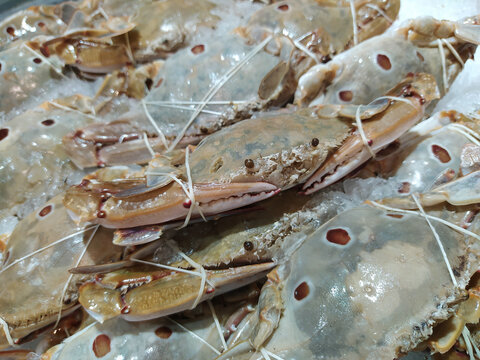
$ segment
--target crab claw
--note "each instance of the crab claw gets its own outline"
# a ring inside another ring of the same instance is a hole
[[[207,270],[205,279],[196,274],[164,270],[145,272],[134,272],[130,270],[108,274],[102,279],[84,284],[80,289],[79,301],[89,313],[93,317],[101,322],[119,315],[129,321],[141,321],[169,315],[190,309],[197,303],[207,300],[213,297],[230,291],[262,278],[276,263],[271,262],[218,270]]]
[[[339,149],[326,160],[322,165],[309,179],[303,187],[305,194],[310,194],[323,188],[339,180],[371,158],[371,154],[379,151],[403,134],[423,117],[426,105],[432,100],[438,97],[438,89],[432,76],[427,74],[419,74],[408,77],[389,93],[390,97],[398,94],[399,89],[404,98],[395,100],[388,110],[363,123],[362,127],[368,142],[369,150],[362,139],[358,130],[348,137]]]
[[[194,205],[183,188],[176,182],[172,182],[165,186],[158,189],[154,189],[144,186],[130,193],[123,191],[115,191],[114,187],[108,188],[109,183],[99,184],[85,182],[68,190],[64,198],[64,204],[70,211],[73,218],[82,222],[86,221],[96,223],[109,228],[126,228],[154,224],[161,224],[169,221],[187,218],[190,211],[192,217],[197,217],[203,214],[207,216],[217,214],[251,204],[268,198],[276,194],[280,191],[276,186],[263,182],[217,184],[219,183],[203,184],[193,184],[194,199],[198,206]],[[117,189],[120,185],[114,184]]]

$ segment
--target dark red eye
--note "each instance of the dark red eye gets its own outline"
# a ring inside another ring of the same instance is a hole
[[[335,228],[337,229],[332,229],[327,232],[326,237],[329,242],[334,243],[340,245],[346,245],[351,239],[347,231],[343,229],[339,228]]]
[[[6,31],[9,35],[14,36],[15,36],[15,32],[16,32],[14,27],[10,26],[6,28]]]
[[[39,58],[34,58],[33,61],[34,63],[39,64],[43,61]]]

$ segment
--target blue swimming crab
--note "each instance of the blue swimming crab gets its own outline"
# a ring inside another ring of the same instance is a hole
[[[191,154],[189,160],[176,175],[178,181],[174,181],[174,176],[164,175],[164,168],[147,170],[153,181],[126,191],[117,189],[119,183],[111,184],[87,181],[68,190],[64,202],[77,220],[98,223],[104,226],[122,228],[161,223],[193,216],[210,215],[247,205],[270,197],[281,191],[306,182],[305,189],[309,193],[342,177],[371,157],[371,152],[377,152],[406,131],[422,118],[425,106],[439,95],[432,75],[420,74],[405,79],[387,94],[404,97],[391,100],[385,97],[362,108],[354,105],[332,106],[321,106],[296,110],[287,109],[265,114],[233,125],[205,138]],[[362,128],[368,139],[366,143],[352,124],[357,117],[363,120]]]
[[[262,8],[251,17],[249,22],[235,31],[197,40],[188,47],[178,51],[166,60],[159,74],[151,82],[151,90],[143,104],[139,104],[120,120],[130,122],[129,132],[141,135],[146,132],[152,148],[159,153],[189,144],[197,143],[206,136],[226,126],[250,117],[257,111],[282,106],[294,95],[298,78],[320,59],[342,51],[352,46],[353,28],[350,8],[347,2],[337,6],[329,3],[321,4],[315,1],[303,0],[299,2],[279,2]],[[66,147],[76,147],[71,153],[76,163],[94,167],[98,162],[114,164],[105,156],[92,162],[95,155],[90,149],[74,145],[89,142],[106,152],[125,153],[123,163],[130,162],[144,163],[151,158],[142,139],[127,140],[117,144],[104,143],[94,134],[102,131],[99,127],[86,130],[92,137],[72,134],[65,139]],[[389,23],[384,21],[385,10],[394,19],[398,11],[398,1],[389,1],[377,5],[385,9],[379,12],[360,2],[354,10],[365,15],[359,21],[360,41],[388,28]],[[120,138],[123,131],[111,123],[103,126],[108,128]],[[340,31],[344,35],[339,43],[330,43]],[[336,20],[327,22],[325,18]]]

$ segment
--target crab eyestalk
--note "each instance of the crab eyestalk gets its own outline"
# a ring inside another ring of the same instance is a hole
[[[393,103],[386,112],[378,115],[368,121],[361,124],[367,143],[362,138],[359,128],[351,136],[347,138],[340,148],[328,158],[324,164],[310,177],[303,187],[305,194],[310,194],[323,188],[339,180],[372,157],[372,153],[376,153],[399,137],[415,124],[422,119],[426,106],[433,100],[440,96],[433,76],[423,73],[409,76],[387,95],[394,97]]]

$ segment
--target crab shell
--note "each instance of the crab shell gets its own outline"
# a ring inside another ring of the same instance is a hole
[[[246,26],[240,29],[248,38],[256,38],[263,30],[268,29],[285,35],[294,40],[301,39],[300,43],[316,55],[316,62],[326,62],[332,57],[355,45],[351,4],[347,1],[313,1],[309,0],[287,1],[278,1],[255,12],[250,18]],[[360,42],[384,32],[391,24],[398,14],[400,6],[400,1],[394,0],[392,1],[354,1],[354,11],[358,28],[356,41]]]
[[[126,359],[138,359],[140,355],[142,360],[157,359],[159,353],[171,359],[203,359],[214,358],[223,347],[210,310],[206,305],[192,313],[169,318],[164,318],[140,322],[127,322],[120,318],[108,320],[102,324],[97,322],[89,325],[43,355],[46,359],[53,360],[66,358],[73,359],[96,359],[100,357],[112,357],[121,356]],[[230,319],[234,318],[239,306],[242,306],[242,302],[225,303],[212,301],[212,305],[221,326],[227,325]],[[208,342],[208,346],[199,339]]]
[[[331,104],[367,104],[393,86],[409,72],[425,72],[433,75],[443,95],[461,70],[462,65],[450,50],[442,43],[445,59],[445,69],[442,69],[442,60],[440,51],[436,42],[426,44],[416,40],[413,36],[409,36],[410,32],[428,33],[430,41],[444,39],[454,47],[463,61],[471,58],[478,40],[461,38],[455,30],[455,26],[461,28],[461,24],[429,18],[420,18],[412,21],[410,25],[395,32],[390,32],[365,41],[353,48],[337,56],[327,64],[320,64],[313,67],[300,78],[298,87],[295,96],[295,103],[300,105]],[[447,83],[444,82],[443,71],[445,71]],[[479,26],[471,25],[477,32]]]
[[[472,144],[470,139],[456,129],[456,125],[461,125],[478,132],[480,122],[477,118],[468,116],[454,111],[442,111],[414,127],[402,137],[390,149],[388,148],[375,159],[371,161],[356,175],[362,177],[374,174],[396,181],[399,194],[406,195],[417,192],[424,192],[475,170],[478,163],[478,147]],[[420,168],[418,164],[423,164]]]
[[[39,35],[59,35],[67,28],[62,20],[62,10],[66,10],[71,6],[67,4],[55,6],[32,6],[22,11],[17,12],[10,16],[4,19],[0,23],[0,46],[3,46],[13,41],[24,40],[28,40]]]
[[[8,112],[24,104],[33,97],[44,97],[47,89],[52,89],[60,84],[65,77],[62,73],[60,64],[53,62],[47,62],[42,54],[32,49],[31,45],[19,40],[5,48],[0,52],[0,74],[3,85],[0,90],[0,105],[3,112]]]
[[[351,45],[352,32],[351,21],[351,12],[348,4],[339,5],[331,3],[320,4],[315,1],[306,0],[299,2],[288,2],[276,3],[265,7],[254,14],[247,25],[234,32],[192,40],[191,46],[180,50],[167,59],[158,76],[153,80],[151,93],[145,98],[146,110],[140,105],[120,121],[127,120],[132,124],[131,131],[147,133],[151,147],[160,154],[166,151],[162,139],[163,135],[172,142],[187,125],[196,107],[188,104],[192,102],[200,102],[205,95],[223,81],[224,77],[272,32],[273,39],[248,62],[240,67],[214,94],[210,101],[187,128],[179,146],[198,142],[207,135],[235,122],[251,117],[254,112],[271,107],[284,105],[294,93],[298,78],[316,62],[311,57],[327,57],[333,52],[340,52]],[[105,144],[98,154],[82,152],[72,153],[75,163],[85,166],[94,166],[98,163],[112,164],[143,163],[151,159],[143,140],[128,139],[120,144]],[[359,30],[361,40],[384,30],[388,25],[378,13],[362,4],[358,10],[367,25]],[[346,33],[344,43],[330,46],[330,33]],[[393,19],[398,10],[398,1],[389,1],[379,7],[385,6]],[[296,38],[303,34],[309,35],[298,46]],[[144,111],[149,113],[156,125],[152,126]],[[75,141],[73,133],[66,141]],[[105,126],[117,127],[114,123]],[[307,48],[310,56],[303,51]],[[95,128],[99,132],[105,130]],[[323,47],[321,52],[317,47]],[[268,20],[262,21],[266,16]]]
[[[84,264],[101,263],[119,260],[123,250],[111,245],[111,231],[89,227],[78,227],[73,223],[62,204],[62,196],[57,196],[40,208],[18,223],[10,237],[5,252],[5,259],[0,274],[2,285],[0,292],[0,316],[8,325],[12,339],[17,340],[56,321],[60,309],[64,316],[76,308],[77,292],[77,284],[83,277],[76,275],[71,278],[67,270],[79,263]],[[1,349],[9,345],[2,328],[0,340]],[[81,258],[81,256],[90,238],[90,245]],[[34,252],[50,245],[42,251]]]
[[[94,121],[90,111],[88,99],[80,96],[76,96],[69,99],[57,100],[57,106],[47,102],[36,108],[20,115],[1,125],[0,151],[3,155],[0,160],[0,191],[2,195],[0,201],[0,215],[12,215],[16,213],[21,217],[25,215],[25,210],[32,206],[36,207],[43,203],[46,199],[61,192],[69,185],[78,182],[86,173],[75,168],[62,146],[62,138],[65,134],[79,126],[84,126]]]
[[[434,323],[449,316],[449,306],[464,295],[462,291],[478,267],[478,249],[472,247],[469,239],[445,225],[435,222],[434,226],[440,237],[459,287],[454,286],[435,238],[425,219],[418,215],[402,215],[391,213],[369,205],[364,205],[344,212],[326,223],[306,239],[285,265],[280,266],[270,278],[276,279],[284,309],[278,324],[272,335],[260,333],[260,339],[267,339],[263,345],[252,338],[252,342],[283,358],[318,359],[391,359],[412,349],[430,334]],[[218,359],[261,359],[260,351],[255,353],[246,343],[241,343]],[[441,208],[427,212],[456,223],[462,218],[462,212],[448,212]],[[267,317],[268,311],[261,312],[260,323]],[[475,232],[479,225],[477,220],[470,229]],[[266,308],[274,308],[275,304],[265,302]]]

